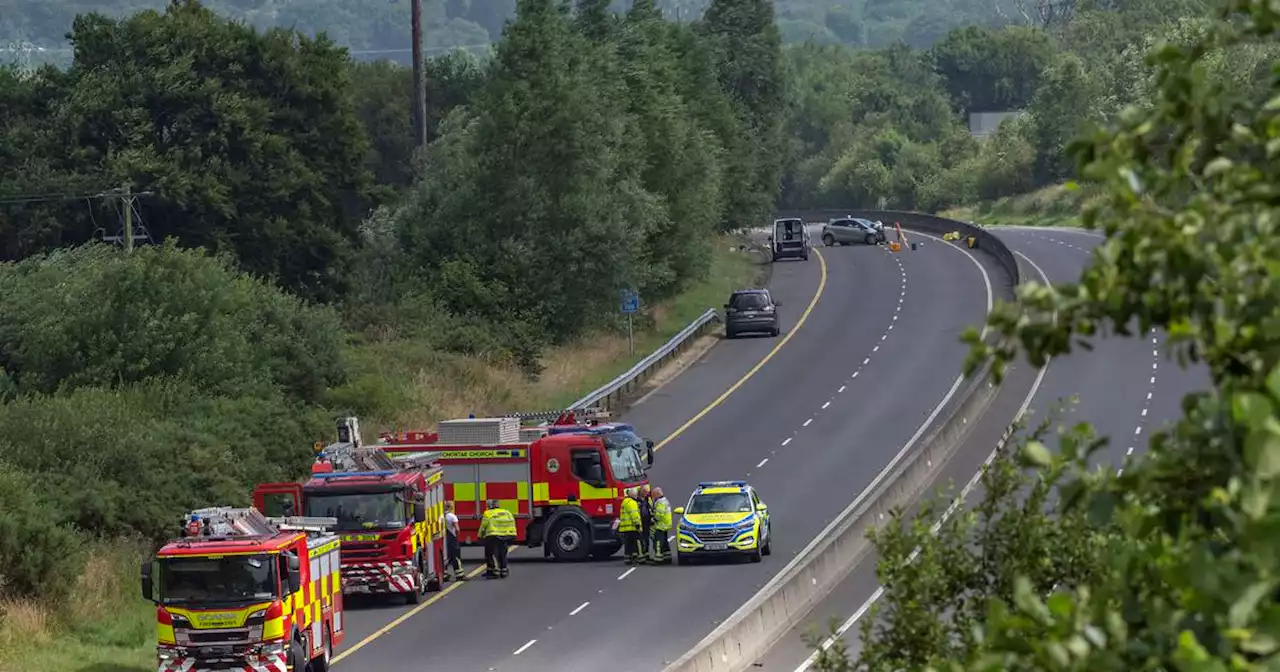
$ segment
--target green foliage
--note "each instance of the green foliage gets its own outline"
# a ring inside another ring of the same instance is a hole
[[[1090,202],[1084,223],[1107,236],[1078,281],[1052,288],[1035,285],[1019,288],[1019,303],[999,307],[989,321],[1000,342],[986,345],[971,333],[972,367],[989,358],[1001,369],[1021,352],[1035,365],[1069,351],[1076,339],[1101,331],[1164,329],[1179,362],[1204,362],[1211,374],[1212,390],[1183,398],[1183,417],[1173,428],[1153,434],[1149,454],[1125,467],[1123,476],[1085,472],[1085,457],[1096,444],[1071,444],[1057,457],[1033,440],[1022,451],[1040,481],[1056,486],[1057,506],[1027,510],[1020,501],[1025,488],[987,494],[1000,518],[1029,514],[991,539],[916,536],[921,558],[951,558],[958,552],[998,558],[1005,582],[992,586],[966,578],[960,592],[976,606],[940,634],[920,625],[935,622],[921,614],[867,631],[862,663],[867,669],[1009,670],[1273,670],[1280,652],[1276,573],[1278,507],[1275,478],[1280,474],[1280,296],[1275,261],[1280,258],[1275,191],[1280,179],[1274,155],[1280,143],[1280,78],[1270,80],[1264,105],[1239,80],[1211,76],[1221,54],[1273,43],[1280,34],[1280,13],[1264,1],[1232,0],[1188,42],[1163,46],[1150,55],[1152,99],[1121,113],[1113,125],[1079,139],[1071,148],[1085,177],[1102,186],[1102,197]],[[882,570],[890,614],[913,608],[959,562],[935,563],[923,582],[895,556]],[[1037,530],[1061,530],[1047,559],[1041,545],[1027,545]],[[878,544],[895,553],[892,533]],[[1076,563],[1064,574],[1059,563]],[[843,669],[837,660],[824,669]]]
[[[0,364],[15,383],[13,393],[50,393],[82,387],[123,386],[153,378],[181,377],[215,394],[239,395],[269,386],[306,401],[319,401],[328,387],[340,383],[344,374],[340,357],[340,324],[331,310],[309,306],[261,282],[236,273],[225,260],[214,259],[199,251],[181,251],[172,246],[144,249],[126,256],[105,245],[90,245],[0,266],[0,292],[8,299],[0,304]]]

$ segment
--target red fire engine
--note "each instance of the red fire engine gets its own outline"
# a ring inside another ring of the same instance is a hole
[[[406,437],[384,435],[384,450],[394,456],[427,449],[440,452],[440,462],[444,467],[445,499],[453,502],[460,524],[460,541],[465,545],[481,545],[477,535],[486,500],[494,499],[515,515],[518,533],[517,542],[529,547],[543,547],[544,554],[563,561],[610,557],[622,546],[612,527],[626,489],[647,484],[647,468],[653,464],[653,442],[638,436],[630,424],[579,424],[573,413],[564,414],[551,426],[522,427],[520,418],[468,418],[442,422],[435,433],[415,432]]]
[[[375,446],[362,446],[356,417],[339,420],[339,441],[319,451],[311,479],[305,483],[274,483],[259,485],[254,491],[254,503],[268,512],[284,507],[336,518],[341,541],[342,588],[346,594],[404,594],[409,603],[419,603],[428,591],[440,590],[444,564],[444,477],[437,452],[418,452],[393,458]]]
[[[326,530],[335,523],[334,519],[297,517],[267,518],[254,508],[215,507],[193,511],[184,520],[183,537],[165,544],[151,561],[142,564],[141,587],[143,597],[157,604],[157,669],[161,672],[216,669],[255,672],[283,672],[290,670],[328,671],[334,648],[344,639],[343,601],[339,585],[339,538]]]

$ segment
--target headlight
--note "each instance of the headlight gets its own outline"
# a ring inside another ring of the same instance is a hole
[[[190,621],[184,616],[170,613],[172,627],[190,628]]]
[[[263,624],[266,613],[266,609],[261,609],[250,614],[247,618],[245,624],[246,627]]]
[[[410,574],[414,572],[414,567],[410,566],[397,566],[391,568],[391,575],[397,575]]]
[[[737,530],[748,530],[753,528],[755,523],[754,518],[749,518],[737,524]]]
[[[283,655],[286,651],[284,642],[272,642],[260,646],[258,650],[260,655],[266,656]]]

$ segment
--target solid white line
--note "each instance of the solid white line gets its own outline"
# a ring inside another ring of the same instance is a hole
[[[813,419],[814,418],[809,418],[803,423],[803,427],[807,427],[808,426],[812,423]]]
[[[831,403],[830,401],[823,403],[822,408],[823,410],[827,409],[830,405]]]
[[[588,601],[583,603],[569,613],[570,616],[575,616],[588,606],[591,603]]]
[[[759,468],[764,466],[769,460],[769,458],[765,458],[755,466],[757,467],[755,468]]]
[[[536,643],[537,639],[532,639],[515,651],[514,651],[513,655],[518,656],[529,648]]]
[[[619,581],[624,579],[637,569],[633,567],[626,571],[617,578]]]
[[[843,637],[846,632],[856,624],[884,593],[883,587],[878,587],[860,607],[843,623],[838,627],[835,634],[824,641],[821,646],[822,651],[829,650],[837,638]],[[998,449],[991,452],[970,481],[944,513],[940,521],[933,526],[933,532],[951,516],[979,480],[983,469],[994,460]],[[1050,358],[1037,374],[1032,387],[1015,416],[1014,422],[1021,418],[1034,400],[1049,368]],[[815,652],[796,668],[794,672],[807,672],[816,661],[819,654]],[[1048,286],[1049,282],[1047,275],[1034,261],[1019,252],[1015,252],[1033,266]],[[918,548],[913,554],[918,554]]]
[[[794,437],[790,437],[786,439],[781,443],[781,446],[785,447],[786,446],[792,441]]]

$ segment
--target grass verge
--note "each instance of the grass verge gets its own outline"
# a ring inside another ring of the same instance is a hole
[[[630,356],[626,332],[598,334],[546,352],[544,373],[535,381],[528,380],[513,365],[436,351],[414,341],[397,341],[363,346],[352,353],[358,374],[348,393],[362,400],[362,424],[367,435],[384,428],[425,428],[444,418],[509,411],[548,410],[561,407],[615,377],[674,335],[707,309],[721,305],[731,290],[758,283],[767,267],[756,264],[750,256],[734,249],[741,241],[727,237],[717,239],[708,278],[667,303],[652,307],[636,324],[635,355]],[[121,541],[91,542],[85,569],[67,603],[57,605],[23,601],[0,601],[0,672],[149,672],[154,670],[155,608],[138,597],[138,568],[148,549],[141,544]]]
[[[939,216],[991,226],[1006,225],[1076,227],[1081,226],[1080,216],[1086,204],[1097,196],[1096,190],[1084,185],[1072,190],[1065,185],[1053,185],[1030,193],[1007,197],[970,206],[959,207],[939,212]]]

